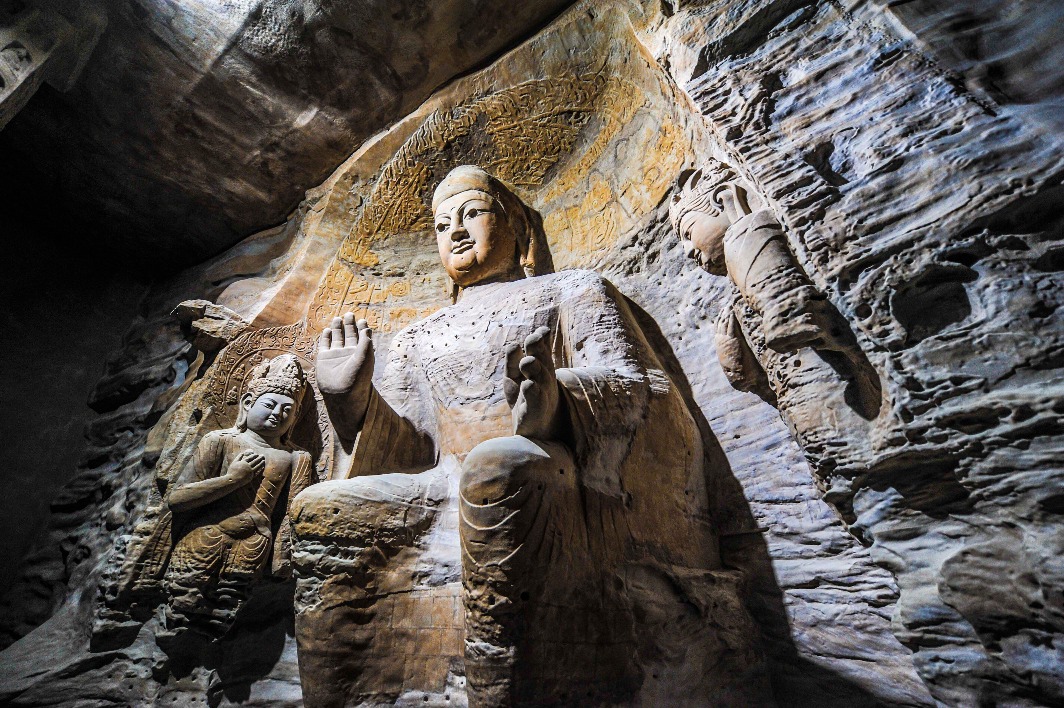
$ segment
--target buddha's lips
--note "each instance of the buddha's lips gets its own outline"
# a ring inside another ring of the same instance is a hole
[[[454,245],[453,245],[451,250],[452,254],[460,254],[465,252],[473,247],[474,243],[473,241],[462,241]]]

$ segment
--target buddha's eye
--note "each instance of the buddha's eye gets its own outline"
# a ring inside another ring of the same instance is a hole
[[[473,219],[485,214],[490,213],[490,209],[478,208],[470,208],[465,214],[464,219]]]
[[[435,228],[438,233],[443,233],[449,228],[449,224],[441,222],[436,224]]]

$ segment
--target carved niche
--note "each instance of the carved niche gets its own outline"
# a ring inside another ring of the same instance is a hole
[[[253,589],[263,578],[284,579],[290,576],[287,511],[292,496],[321,478],[314,462],[327,464],[329,439],[322,436],[321,408],[297,340],[298,327],[243,331],[235,314],[213,305],[205,309],[230,315],[220,330],[236,338],[215,356],[208,374],[188,391],[165,426],[165,444],[159,456],[147,508],[129,536],[120,539],[101,583],[101,599],[93,633],[96,646],[124,642],[163,605],[165,625],[156,636],[176,636],[191,627],[210,639],[226,634]],[[275,435],[262,413],[263,405],[280,405],[279,398],[292,399],[282,421],[283,433]],[[204,310],[206,303],[183,303],[174,313],[184,320]],[[213,341],[193,325],[194,341]]]
[[[510,188],[481,168],[460,165],[439,184],[432,199],[436,240],[444,269],[456,287],[456,302],[400,331],[392,341],[383,373],[375,376],[372,331],[351,313],[333,319],[321,333],[315,367],[335,436],[353,449],[350,474],[305,490],[293,504],[293,563],[297,576],[296,627],[304,701],[309,707],[391,702],[404,693],[461,693],[471,706],[538,705],[579,701],[611,704],[688,701],[740,705],[768,701],[756,628],[742,601],[741,573],[722,569],[701,433],[676,384],[670,379],[622,295],[596,272],[581,270],[555,272],[540,221]],[[668,670],[668,683],[646,678]]]

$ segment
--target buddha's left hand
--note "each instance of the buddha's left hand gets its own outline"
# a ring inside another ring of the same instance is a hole
[[[519,361],[516,372],[508,372],[512,385],[508,386],[515,395],[510,396],[515,435],[546,440],[555,438],[560,400],[559,386],[556,376],[550,346],[550,330],[546,327],[540,327],[524,340],[524,355]]]

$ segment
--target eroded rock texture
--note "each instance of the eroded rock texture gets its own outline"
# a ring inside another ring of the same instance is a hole
[[[1061,236],[1059,139],[1010,113],[1001,113],[888,33],[887,19],[870,10],[765,3],[721,21],[708,6],[671,17],[683,85],[725,142],[725,149],[770,202],[807,270],[846,319],[856,340],[849,358],[811,348],[783,355],[755,343],[783,413],[832,501],[881,566],[895,574],[901,590],[894,626],[936,698],[947,703],[1008,700],[1038,704],[1060,701],[1059,610],[1052,599],[1060,564],[1046,559],[1060,541],[1054,502],[1059,489],[1059,389],[1052,384],[1060,347],[1058,267],[1053,263]],[[883,400],[863,405],[856,369],[865,356],[879,377]],[[751,312],[743,327],[757,341],[759,325]],[[980,588],[1013,586],[992,601]]]
[[[98,592],[143,517],[204,435],[235,420],[234,386],[247,363],[288,351],[310,366],[316,331],[346,309],[371,321],[382,356],[394,334],[450,302],[428,221],[431,189],[456,163],[477,162],[507,181],[542,215],[556,268],[598,270],[623,294],[707,440],[717,441],[723,466],[713,502],[723,564],[745,577],[745,605],[758,625],[777,703],[789,705],[1045,705],[1060,702],[1060,393],[1054,372],[1060,363],[1061,154],[1059,138],[1021,111],[998,110],[993,96],[971,91],[934,56],[936,41],[905,37],[912,16],[858,3],[723,0],[703,3],[579,4],[504,58],[444,88],[392,128],[360,146],[342,134],[334,154],[351,154],[282,226],[255,235],[214,261],[158,286],[94,397],[107,412],[92,429],[94,446],[53,521],[46,568],[8,597],[8,626],[21,638],[1,656],[0,695],[14,706],[100,700],[125,704],[300,705],[289,584],[261,583],[225,639],[166,651],[156,640],[158,613],[132,617],[125,633],[93,634]],[[698,270],[686,257],[668,219],[668,201],[678,176],[713,157],[732,165],[777,223],[799,268],[838,316],[837,348],[778,351],[766,345],[759,311],[737,307],[739,326],[769,386],[760,396],[735,390],[717,361],[714,321],[735,299],[733,282]],[[465,669],[454,658],[456,598],[442,586],[369,614],[349,597],[351,615],[416,642],[410,661],[417,689],[375,696],[378,703],[461,704]],[[315,467],[321,478],[344,474],[350,451],[327,435],[327,420],[316,415]],[[303,563],[347,567],[346,549],[308,544]],[[417,665],[447,655],[441,685],[428,693]],[[446,537],[424,538],[431,558],[451,558]],[[170,319],[175,304],[204,297],[233,313],[192,304]],[[232,173],[206,165],[199,179],[212,186]]]

